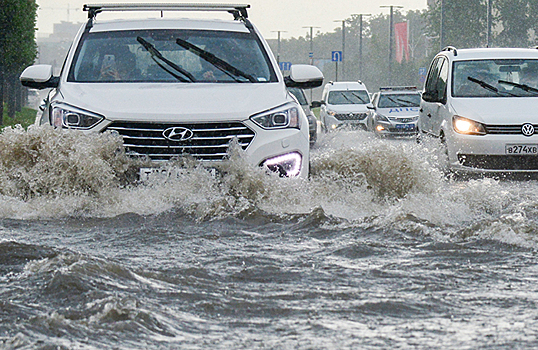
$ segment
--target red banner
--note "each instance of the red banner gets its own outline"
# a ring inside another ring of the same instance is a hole
[[[407,62],[409,59],[408,39],[407,30],[407,22],[403,22],[394,24],[395,34],[396,53],[395,58],[400,64],[404,58]]]

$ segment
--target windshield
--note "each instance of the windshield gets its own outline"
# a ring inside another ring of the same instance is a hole
[[[452,96],[456,97],[525,97],[538,96],[538,60],[530,59],[492,59],[490,60],[456,61],[453,67]]]
[[[366,90],[345,90],[341,91],[330,91],[328,95],[327,103],[334,105],[359,104],[366,104],[370,102],[369,96]]]
[[[417,94],[383,94],[379,97],[378,108],[385,108],[406,107],[420,107],[420,96],[417,92]]]
[[[263,49],[256,36],[250,33],[242,33],[225,31],[189,30],[138,30],[88,33],[77,50],[67,81],[76,82],[177,82],[200,83],[255,83],[276,82],[277,78]]]

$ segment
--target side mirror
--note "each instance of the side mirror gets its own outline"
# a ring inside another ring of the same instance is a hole
[[[59,82],[59,77],[53,77],[53,69],[51,65],[34,65],[26,68],[22,73],[19,78],[22,85],[27,87],[36,89],[53,88],[57,87]]]
[[[287,87],[296,87],[304,89],[309,89],[318,87],[322,85],[324,80],[323,74],[317,67],[310,65],[292,65],[290,71],[290,75],[285,78],[285,83]]]
[[[323,101],[312,101],[311,106],[311,108],[317,108],[321,107],[324,103]]]
[[[427,102],[435,102],[433,94],[431,92],[427,92],[425,91],[422,95],[422,99]]]
[[[375,108],[373,104],[371,103],[370,103],[366,105],[367,109],[375,110]]]

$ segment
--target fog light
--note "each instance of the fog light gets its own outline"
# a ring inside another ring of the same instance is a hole
[[[380,132],[385,130],[385,128],[381,125],[377,125],[376,128],[376,130]]]
[[[295,152],[271,158],[266,160],[263,164],[264,167],[273,172],[277,173],[281,176],[286,177],[293,177],[298,176],[301,170],[302,157],[298,152]]]

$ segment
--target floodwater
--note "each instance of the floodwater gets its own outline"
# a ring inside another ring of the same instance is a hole
[[[0,349],[492,349],[529,349],[538,347],[538,184],[535,180],[447,179],[437,165],[438,154],[433,144],[394,140],[379,140],[362,131],[344,131],[320,136],[311,156],[311,175],[308,180],[280,179],[247,165],[238,151],[233,153],[217,179],[193,163],[182,164],[190,170],[173,179],[132,183],[133,169],[141,165],[123,156],[120,140],[111,135],[85,135],[75,132],[60,132],[50,128],[8,129],[0,137]]]

